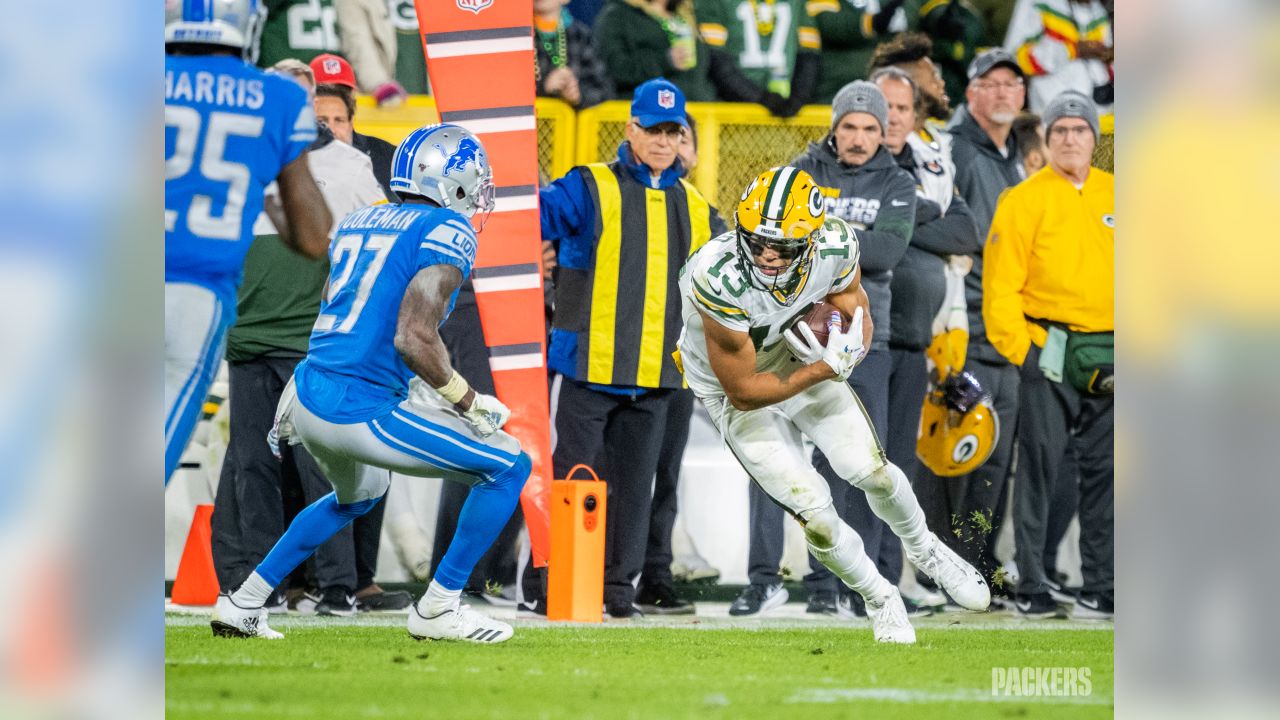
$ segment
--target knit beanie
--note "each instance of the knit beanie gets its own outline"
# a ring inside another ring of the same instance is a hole
[[[887,130],[888,118],[888,110],[887,103],[882,93],[875,84],[862,80],[856,80],[845,85],[836,95],[832,103],[832,127],[834,128],[845,115],[854,112],[867,113],[875,117],[881,127],[882,133]]]
[[[1100,135],[1100,126],[1097,108],[1092,100],[1078,91],[1068,90],[1057,95],[1046,107],[1043,113],[1043,125],[1047,132],[1057,120],[1064,118],[1079,118],[1085,120],[1091,128],[1097,140]]]

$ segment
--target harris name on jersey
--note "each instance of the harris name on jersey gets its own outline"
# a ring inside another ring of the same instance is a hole
[[[181,100],[193,103],[206,103],[220,106],[244,108],[254,110],[260,109],[265,102],[264,82],[260,79],[204,70],[167,69],[165,75],[166,101]]]

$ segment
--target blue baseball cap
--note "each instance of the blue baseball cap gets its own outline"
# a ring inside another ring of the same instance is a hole
[[[664,78],[656,78],[640,84],[635,90],[631,107],[631,114],[641,126],[646,128],[665,123],[674,123],[687,127],[684,93],[674,84]]]

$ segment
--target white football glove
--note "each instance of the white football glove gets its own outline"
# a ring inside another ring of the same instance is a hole
[[[829,327],[829,337],[821,359],[831,367],[839,379],[846,380],[862,357],[864,353],[862,337],[862,328],[863,308],[857,307],[847,332],[841,330],[841,319],[838,312],[833,312]]]
[[[470,408],[462,413],[464,418],[471,423],[481,437],[486,437],[496,432],[504,426],[511,414],[509,408],[494,396],[483,394],[476,392]]]
[[[797,359],[806,364],[812,364],[822,359],[824,348],[818,341],[812,330],[803,318],[782,334],[790,347],[793,354]]]

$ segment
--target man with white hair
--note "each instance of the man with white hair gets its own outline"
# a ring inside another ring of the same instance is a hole
[[[1048,104],[1043,115],[1051,163],[1004,195],[993,221],[985,249],[988,263],[982,310],[992,345],[1020,371],[1017,487],[1014,516],[1018,566],[1017,611],[1024,616],[1041,617],[1058,613],[1042,561],[1050,503],[1057,484],[1077,481],[1062,472],[1059,459],[1071,447],[1079,464],[1080,551],[1084,584],[1075,602],[1073,617],[1099,619],[1114,614],[1114,253],[1115,215],[1114,176],[1090,164],[1099,133],[1098,110],[1089,96],[1066,90]]]
[[[969,67],[969,83],[965,92],[966,103],[956,112],[950,127],[956,187],[972,212],[980,238],[986,237],[1000,195],[1025,177],[1017,142],[1012,132],[1013,124],[1026,99],[1023,72],[1010,54],[997,48],[978,55]],[[983,252],[972,253],[973,267],[965,278],[965,296],[970,334],[964,366],[990,394],[997,416],[1007,424],[987,462],[971,473],[947,480],[950,485],[948,517],[971,518],[976,511],[989,519],[994,527],[984,542],[965,542],[950,532],[942,534],[957,552],[989,577],[999,565],[994,553],[995,539],[1003,520],[1004,496],[1013,453],[1013,419],[1017,417],[1018,372],[987,340],[982,314]]]

